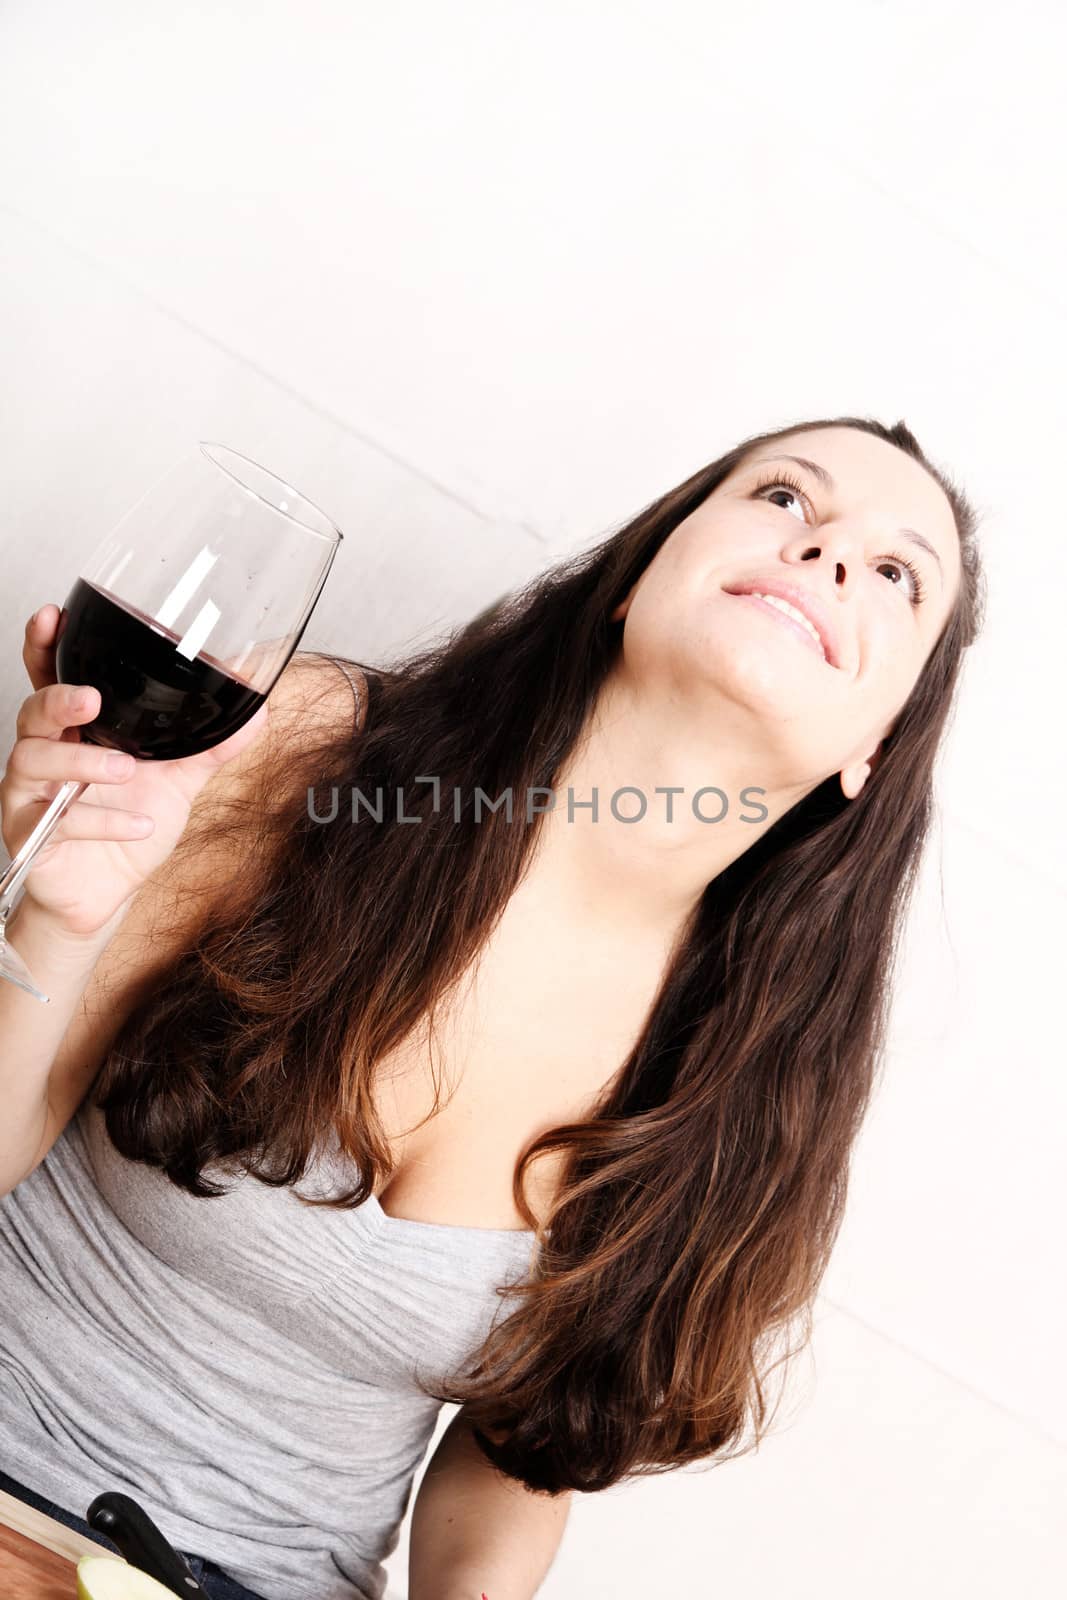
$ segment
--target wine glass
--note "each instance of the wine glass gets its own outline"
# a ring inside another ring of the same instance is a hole
[[[218,443],[203,442],[153,485],[84,561],[64,604],[57,631],[56,671],[59,682],[94,686],[102,697],[98,716],[80,729],[82,738],[147,761],[175,760],[201,753],[231,736],[257,712],[295,651],[329,572],[343,535],[317,507],[282,480],[243,455]],[[88,783],[65,781],[0,878],[0,976],[47,1003],[17,951],[4,938],[4,926],[35,857]]]

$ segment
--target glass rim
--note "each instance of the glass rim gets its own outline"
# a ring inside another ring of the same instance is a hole
[[[231,447],[216,441],[198,441],[198,451],[242,490],[252,496],[276,515],[295,524],[313,536],[338,544],[343,542],[343,534],[334,522],[315,503],[285,480],[256,461]],[[322,521],[323,527],[315,527],[302,517],[271,503],[251,483],[246,481],[220,457],[241,462],[276,485],[299,506],[305,507]]]

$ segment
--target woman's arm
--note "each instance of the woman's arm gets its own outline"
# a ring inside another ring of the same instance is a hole
[[[426,1469],[413,1508],[410,1540],[408,1600],[482,1600],[533,1600],[560,1544],[573,1490],[554,1495],[530,1491],[498,1471],[480,1452],[461,1409],[445,1432]]]

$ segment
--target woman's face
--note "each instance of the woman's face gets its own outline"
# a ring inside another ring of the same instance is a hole
[[[954,606],[960,582],[959,543],[951,506],[938,484],[920,464],[894,446],[855,428],[828,428],[761,444],[669,537],[612,617],[627,617],[623,650],[626,668],[701,716],[729,711],[724,728],[747,728],[755,715],[768,770],[751,782],[811,788],[836,771],[849,798],[857,795],[877,758],[878,746],[906,701]],[[820,635],[751,592],[784,591]],[[828,481],[786,456],[803,457],[830,476]]]

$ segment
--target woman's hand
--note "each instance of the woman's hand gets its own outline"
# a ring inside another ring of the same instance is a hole
[[[269,701],[234,735],[202,754],[168,762],[143,761],[81,741],[78,725],[91,722],[100,710],[100,694],[94,687],[60,685],[55,674],[56,633],[62,608],[51,604],[42,607],[26,626],[22,659],[34,691],[22,702],[0,789],[0,836],[12,857],[23,843],[64,781],[72,778],[91,785],[68,810],[24,879],[24,893],[69,933],[90,934],[102,927],[171,853],[180,838],[197,794],[217,771],[255,741],[267,726]]]

